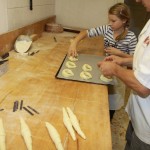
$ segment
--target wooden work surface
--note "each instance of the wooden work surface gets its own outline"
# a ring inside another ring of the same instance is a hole
[[[112,148],[109,115],[109,109],[108,100],[107,87],[103,85],[90,84],[56,79],[55,75],[61,64],[63,59],[67,52],[70,42],[71,37],[63,34],[55,34],[57,41],[56,43],[50,33],[45,33],[42,38],[36,41],[33,48],[40,48],[39,52],[32,56],[23,56],[13,51],[10,52],[9,69],[7,73],[0,77],[0,109],[5,109],[0,112],[0,116],[3,120],[4,126],[6,133],[6,146],[8,150],[26,150],[26,146],[21,135],[19,117],[22,116],[30,128],[32,134],[33,146],[33,150],[54,150],[56,149],[49,135],[45,126],[45,122],[49,122],[55,126],[59,133],[65,150],[111,150]],[[83,139],[76,134],[78,140],[74,142],[68,133],[63,123],[62,107],[69,107],[73,110],[80,122],[80,125],[87,138],[86,140]],[[24,110],[18,110],[13,113],[13,105],[16,100],[20,101],[23,100],[25,106],[31,106],[41,113],[32,115],[31,115]],[[98,49],[92,52],[89,49],[90,43],[83,41],[80,46],[81,51],[86,48],[85,53],[100,54]],[[98,45],[93,43],[95,50]]]

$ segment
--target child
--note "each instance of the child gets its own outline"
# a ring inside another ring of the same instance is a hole
[[[69,48],[68,55],[73,57],[77,56],[77,46],[79,42],[83,39],[87,37],[92,37],[99,36],[103,35],[104,39],[104,45],[105,49],[104,49],[107,55],[116,55],[122,57],[132,57],[137,41],[137,39],[134,33],[128,30],[129,23],[130,19],[130,12],[128,7],[123,3],[117,3],[110,8],[108,12],[109,25],[104,25],[96,28],[92,28],[88,30],[81,31],[78,36],[74,39]],[[121,81],[117,79],[118,83],[114,86],[110,86],[108,87],[109,99],[110,117],[110,121],[112,119],[115,111],[116,110],[120,109],[124,104],[124,100],[125,86]]]

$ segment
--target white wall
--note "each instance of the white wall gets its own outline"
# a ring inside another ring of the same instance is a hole
[[[123,2],[125,0],[33,0],[33,9],[34,10],[30,11],[29,6],[29,0],[0,0],[0,15],[1,13],[0,22],[0,34],[19,28],[38,21],[46,18],[52,15],[56,14],[57,23],[64,24],[62,25],[68,26],[84,28],[88,28],[98,26],[102,24],[106,24],[107,22],[107,16],[108,8],[115,3],[121,1]]]
[[[7,16],[7,0],[0,0],[0,33],[3,33],[8,31],[8,27]]]
[[[25,26],[41,20],[49,17],[55,14],[55,0],[33,0],[33,8],[32,12],[29,8],[29,0],[0,0],[0,16],[1,14],[0,21],[0,34]]]
[[[38,21],[46,18],[52,15],[54,15],[55,0],[33,0],[33,8],[32,12],[29,8],[29,0],[8,0],[8,26],[9,30],[13,30],[13,29],[21,27]]]
[[[57,23],[59,23],[65,26],[75,27],[84,28],[88,28],[98,26],[103,24],[107,24],[108,20],[107,16],[108,16],[108,8],[117,2],[122,2],[125,0],[55,0],[55,11]]]

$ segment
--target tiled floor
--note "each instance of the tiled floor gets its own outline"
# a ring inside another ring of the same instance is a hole
[[[117,111],[116,112],[113,118],[111,125],[112,136],[113,150],[124,150],[125,144],[126,144],[125,137],[126,131],[128,124],[129,119],[128,118],[127,113],[125,111],[125,106],[123,107],[123,108]],[[125,104],[126,105],[130,91],[127,87],[125,99]]]

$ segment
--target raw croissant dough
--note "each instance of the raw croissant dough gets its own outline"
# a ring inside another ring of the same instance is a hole
[[[69,107],[67,107],[67,111],[69,115],[71,123],[72,123],[72,125],[79,135],[84,139],[86,139],[86,137],[84,133],[83,132],[80,127],[79,122],[76,116],[73,112]]]
[[[76,139],[75,133],[72,126],[71,122],[67,113],[64,107],[62,108],[63,114],[63,122],[65,126],[69,132],[73,140],[75,141]]]
[[[62,72],[62,75],[65,77],[69,77],[74,76],[74,72],[73,74],[72,70],[68,69],[64,69]]]
[[[103,75],[101,75],[100,77],[100,81],[101,80],[104,82],[111,82],[112,80],[112,78],[108,78]]]
[[[74,62],[68,61],[66,63],[66,67],[69,68],[76,68],[76,64]]]
[[[71,61],[77,61],[79,60],[75,57],[70,56],[70,57],[67,58]]]
[[[47,128],[50,136],[52,139],[57,149],[58,150],[64,150],[63,146],[62,145],[59,133],[57,131],[53,125],[47,122],[45,122]]]
[[[21,133],[23,137],[26,144],[28,150],[32,150],[32,142],[31,133],[29,128],[25,121],[24,122],[23,118],[20,118],[21,129]]]
[[[6,150],[5,137],[5,132],[2,119],[0,117],[0,150]]]
[[[92,71],[92,67],[90,65],[86,64],[85,63],[82,67],[83,71]]]
[[[91,79],[92,77],[92,75],[88,72],[83,71],[80,73],[80,77],[85,80]]]

